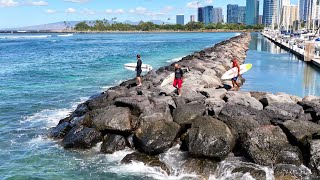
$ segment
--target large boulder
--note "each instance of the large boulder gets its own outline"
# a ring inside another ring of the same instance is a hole
[[[126,148],[126,140],[123,136],[119,135],[112,134],[108,134],[104,136],[102,145],[101,146],[101,152],[109,154],[111,154],[117,151],[122,150]]]
[[[171,111],[168,105],[169,104],[163,104],[159,103],[161,104],[152,104],[152,105],[145,108],[143,112],[139,118],[141,122],[141,120],[148,121],[152,121],[165,120],[171,122],[173,121],[172,114],[171,116]]]
[[[173,116],[174,122],[178,123],[178,124],[183,126],[191,124],[193,119],[197,116],[200,115],[204,115],[206,110],[206,106],[204,104],[196,103],[194,104],[186,104],[178,106],[173,112]]]
[[[305,144],[307,139],[312,139],[313,136],[319,136],[320,134],[320,125],[314,123],[309,121],[295,121],[289,120],[291,121],[287,121],[280,125],[281,127],[286,133],[290,139],[298,145],[299,144]]]
[[[290,164],[279,164],[274,166],[274,174],[275,180],[295,180],[306,179],[310,179],[312,173],[311,172],[307,167],[303,166],[298,166]]]
[[[259,127],[247,133],[243,141],[246,154],[251,160],[256,163],[262,165],[273,165],[282,163],[285,164],[293,164],[298,165],[302,164],[302,158],[301,153],[298,147],[293,146],[289,143],[285,134],[280,127],[276,126],[268,125],[270,126],[265,126]]]
[[[318,139],[316,140],[312,140],[310,143],[310,162],[309,167],[311,168],[312,172],[313,172],[318,176],[320,176],[320,140]]]
[[[190,157],[182,164],[181,169],[182,171],[189,174],[197,174],[197,179],[210,179],[210,175],[214,174],[217,168],[218,162],[213,160],[202,158],[194,158]]]
[[[244,133],[248,132],[252,130],[261,125],[266,125],[270,124],[270,117],[262,111],[249,107],[247,107],[240,105],[226,105],[221,111],[219,115],[219,119],[223,121],[225,123],[231,128],[234,133],[234,135],[238,138],[244,135]]]
[[[59,138],[59,139],[64,137],[72,128],[71,124],[69,123],[71,122],[63,122],[59,124],[55,127],[51,128],[50,132],[49,133],[49,137],[54,138]]]
[[[135,147],[139,150],[148,154],[159,154],[170,148],[175,140],[178,133],[180,129],[180,126],[174,122],[169,122],[165,120],[149,121],[143,121],[145,120],[141,121],[140,127],[136,130],[134,139],[135,141]]]
[[[125,97],[129,94],[129,90],[125,87],[120,86],[114,89],[111,89],[107,90],[106,95],[107,93],[107,100],[111,101],[117,98],[121,97]]]
[[[202,88],[204,89],[199,89],[199,92],[208,98],[221,99],[223,99],[225,96],[227,92],[227,90],[223,88],[218,89],[214,88]]]
[[[225,98],[228,104],[233,105],[242,105],[247,107],[251,107],[258,110],[262,110],[263,109],[263,105],[256,99],[252,97],[251,97],[250,93],[240,92],[227,92],[226,96]]]
[[[103,94],[100,94],[91,98],[87,101],[84,103],[88,108],[90,111],[96,109],[102,108],[107,106],[111,104],[112,102],[108,100],[107,96],[109,96],[105,93],[101,93]]]
[[[207,107],[208,113],[209,115],[213,116],[218,117],[218,116],[225,105],[226,104],[225,101],[219,98],[209,98],[207,99],[206,99],[205,103]]]
[[[66,148],[76,148],[83,149],[90,148],[94,146],[99,142],[101,141],[102,137],[100,131],[97,130],[93,128],[89,128],[82,126],[75,126],[69,131],[63,139],[62,144],[63,147]]]
[[[129,164],[133,162],[142,162],[146,165],[151,167],[155,167],[160,168],[168,174],[170,174],[170,170],[166,165],[166,164],[160,161],[158,156],[150,156],[143,153],[135,152],[132,153],[127,155],[121,160],[122,165],[123,164]]]
[[[143,112],[144,108],[150,105],[150,103],[147,97],[144,96],[134,95],[129,97],[124,97],[116,98],[115,101],[115,105],[119,107],[129,107],[131,111],[133,114],[138,116],[139,115]]]
[[[284,116],[288,118],[284,119],[284,120],[289,119],[298,119],[302,117],[304,113],[303,108],[297,104],[289,103],[273,103],[265,107],[265,110],[269,112],[271,112],[280,116]]]
[[[124,107],[120,107],[110,106],[105,108],[93,110],[90,114],[91,118],[97,130],[103,130],[124,131],[130,131],[134,129],[136,124],[132,123],[132,116],[129,108]]]
[[[157,106],[169,105],[170,108],[176,108],[176,106],[175,102],[171,96],[156,96],[151,98],[151,102],[155,104]]]
[[[234,136],[228,126],[222,122],[214,118],[207,116],[197,116],[194,120],[190,129],[188,129],[187,135],[188,137],[186,142],[189,150],[190,154],[196,157],[202,157],[217,158],[222,159],[226,157],[232,150],[235,144],[235,140]]]
[[[316,122],[320,120],[320,100],[314,99],[316,100],[308,101],[304,100],[297,103],[302,106],[305,112],[306,113],[310,113],[312,117],[314,122]]]
[[[214,88],[221,87],[222,85],[221,81],[220,80],[220,79],[215,76],[211,76],[204,74],[201,76],[202,82],[201,84],[205,86],[203,87],[210,88]]]
[[[282,93],[277,93],[279,94],[266,94],[262,99],[261,97],[260,102],[265,106],[267,106],[274,103],[281,103],[285,104],[292,103],[294,104],[295,102],[291,99],[290,95]]]

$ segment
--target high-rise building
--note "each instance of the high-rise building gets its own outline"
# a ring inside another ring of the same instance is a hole
[[[247,0],[246,3],[246,9],[245,24],[248,25],[254,25],[258,24],[259,10],[259,0]],[[266,1],[268,0],[263,0]]]
[[[180,15],[176,15],[176,24],[184,25],[184,15],[182,14],[178,14]]]
[[[198,10],[198,22],[204,22],[203,17],[204,12],[204,8],[203,7],[199,7]]]
[[[222,8],[213,8],[213,23],[215,23],[215,24],[223,22]]]
[[[190,15],[190,22],[195,22],[195,15]]]
[[[239,6],[238,9],[239,7],[238,12],[238,23],[243,24],[245,23],[246,10],[246,6]]]
[[[208,24],[213,23],[213,6],[206,6],[205,8],[204,6],[203,13],[203,23],[207,25]]]
[[[237,4],[228,4],[227,7],[227,23],[238,23],[239,7]]]
[[[299,15],[298,6],[296,5],[292,5],[294,4],[290,5],[290,21],[291,25],[293,25],[295,21],[299,20]]]
[[[259,15],[258,23],[259,25],[264,24],[262,22],[263,16],[264,15]]]
[[[290,5],[290,0],[276,0],[278,1],[277,4],[278,2],[277,8],[278,6],[277,11],[277,15],[278,19],[277,20],[277,24],[280,24],[282,19],[282,17],[281,17],[283,13],[282,14],[283,6],[287,6],[286,7],[288,10]]]
[[[290,30],[291,22],[292,24],[291,19],[291,8],[290,4],[288,7],[288,5],[284,5],[283,7],[282,5],[280,19],[279,28],[282,30]]]
[[[277,24],[278,18],[278,0],[264,0],[263,9],[263,24],[268,26],[269,25],[273,25]]]
[[[318,0],[299,0],[299,17],[301,21],[309,22],[316,18],[316,11]]]

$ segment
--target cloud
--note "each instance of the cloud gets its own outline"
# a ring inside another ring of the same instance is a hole
[[[105,13],[110,14],[114,13],[113,12],[113,10],[111,9],[107,9],[106,8]]]
[[[146,14],[148,10],[147,9],[147,8],[142,7],[138,7],[134,9],[130,9],[129,12],[131,13],[138,14],[142,15],[140,14]]]
[[[63,0],[67,2],[78,3],[84,3],[90,1],[88,0]]]
[[[34,6],[47,6],[48,4],[48,2],[44,1],[28,1],[27,4]]]
[[[57,12],[56,10],[48,9],[45,11],[47,14],[53,14]]]
[[[68,10],[67,8],[65,12],[68,13],[76,13],[76,9],[72,8],[68,8]]]
[[[91,9],[85,8],[81,11],[82,14],[89,15],[95,15],[96,13],[96,11]]]
[[[197,9],[200,5],[200,3],[196,1],[191,1],[193,2],[188,2],[186,6],[191,9]]]
[[[0,0],[0,7],[12,7],[20,5],[18,4],[20,3],[14,0]]]
[[[213,4],[213,0],[205,0],[205,3],[208,4]]]
[[[113,13],[118,14],[124,14],[126,12],[122,9],[117,9],[113,11],[115,12]]]

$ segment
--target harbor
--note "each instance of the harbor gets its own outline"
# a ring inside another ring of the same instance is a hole
[[[318,39],[313,39],[309,37],[314,35],[306,34],[307,39],[303,41],[304,35],[302,34],[301,33],[299,37],[296,37],[279,33],[275,31],[263,31],[261,34],[268,39],[277,45],[285,50],[286,50],[295,55],[305,62],[309,62],[315,65],[320,68],[320,60],[319,51],[320,53],[319,45],[320,41],[315,41]]]

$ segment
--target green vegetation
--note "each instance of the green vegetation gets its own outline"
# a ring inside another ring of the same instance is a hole
[[[74,30],[81,31],[162,31],[160,30],[169,31],[188,31],[211,30],[259,30],[263,29],[263,25],[248,26],[241,24],[224,24],[220,23],[216,24],[212,24],[204,25],[203,23],[195,22],[189,22],[189,23],[185,25],[167,24],[158,25],[151,22],[145,22],[141,21],[138,25],[133,25],[115,22],[111,23],[110,24],[108,20],[96,20],[98,21],[88,23],[84,21],[79,23],[75,26]]]

